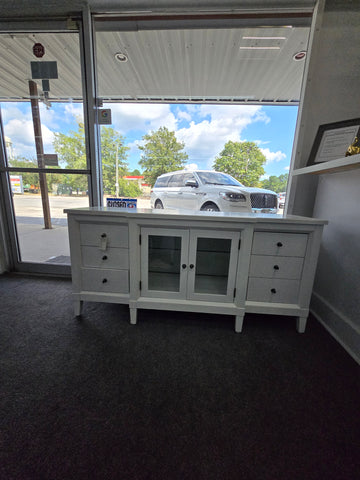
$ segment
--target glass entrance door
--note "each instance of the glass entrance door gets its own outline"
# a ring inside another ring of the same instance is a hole
[[[89,206],[89,178],[85,142],[79,32],[63,30],[32,33],[14,32],[0,34],[0,103],[2,140],[5,145],[0,166],[2,185],[5,192],[6,210],[10,213],[8,221],[15,264],[15,270],[66,273],[70,272],[70,259],[66,215],[62,212],[66,208]]]

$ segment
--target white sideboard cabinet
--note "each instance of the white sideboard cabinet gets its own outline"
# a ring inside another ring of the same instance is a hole
[[[251,214],[239,215],[216,212],[183,212],[143,209],[134,211],[120,209],[87,208],[67,210],[71,257],[74,309],[76,316],[80,315],[83,301],[123,303],[129,305],[131,324],[137,324],[137,309],[160,309],[224,314],[235,316],[235,332],[241,332],[245,313],[277,314],[297,317],[297,331],[305,331],[322,232],[326,221],[310,218],[262,214]]]

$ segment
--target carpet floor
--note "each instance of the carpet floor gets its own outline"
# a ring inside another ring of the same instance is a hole
[[[82,318],[73,317],[70,280],[2,274],[0,278],[0,413],[0,478],[6,480],[81,480],[86,479],[153,480],[298,480],[356,480],[360,471],[360,367],[314,318],[310,317],[305,334],[297,334],[294,319],[289,317],[246,315],[242,334],[234,334],[234,318],[228,316],[139,310],[137,326],[130,325],[128,306],[85,302]]]

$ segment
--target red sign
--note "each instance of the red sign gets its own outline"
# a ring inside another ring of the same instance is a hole
[[[33,52],[36,57],[39,58],[43,57],[45,53],[45,49],[43,45],[40,43],[35,43],[33,46]]]

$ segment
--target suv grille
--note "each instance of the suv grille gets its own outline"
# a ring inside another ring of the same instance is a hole
[[[252,208],[276,208],[277,206],[277,196],[272,194],[265,193],[252,193],[250,194],[251,204]]]

